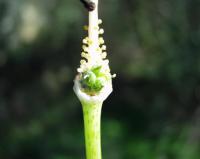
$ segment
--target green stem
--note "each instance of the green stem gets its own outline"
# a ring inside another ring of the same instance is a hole
[[[87,159],[101,159],[101,132],[100,128],[101,118],[101,113],[102,103],[97,103],[99,104],[82,104],[83,106],[84,124],[85,133],[85,137],[86,153]]]

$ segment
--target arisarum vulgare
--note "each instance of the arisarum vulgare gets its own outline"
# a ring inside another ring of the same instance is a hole
[[[87,159],[101,159],[101,136],[100,129],[101,117],[101,113],[102,105],[105,99],[109,96],[112,91],[112,78],[116,75],[111,75],[109,65],[109,60],[105,58],[107,55],[105,42],[102,36],[104,30],[98,26],[102,23],[102,20],[98,19],[98,0],[81,0],[89,12],[89,25],[84,27],[88,32],[88,36],[83,39],[83,44],[82,48],[83,50],[81,54],[82,58],[80,62],[80,66],[77,70],[78,73],[74,81],[74,91],[79,99],[82,105],[83,110],[84,122],[85,135],[86,153]],[[86,7],[91,4],[93,5],[93,9]]]

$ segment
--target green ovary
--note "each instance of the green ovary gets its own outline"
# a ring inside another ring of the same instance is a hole
[[[94,95],[99,93],[104,86],[105,83],[108,77],[102,72],[102,67],[100,66],[98,66],[91,69],[92,70],[85,71],[85,72],[81,74],[81,80],[80,82],[84,92],[85,92],[90,95]]]

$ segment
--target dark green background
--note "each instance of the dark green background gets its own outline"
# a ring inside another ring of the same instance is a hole
[[[104,34],[108,50],[108,55],[112,72],[118,75],[113,81],[114,91],[104,104],[102,116],[102,135],[103,159],[200,159],[200,48],[200,0],[100,0],[100,16],[103,20]],[[84,139],[82,113],[81,106],[72,89],[73,85],[73,80],[76,74],[76,69],[79,65],[82,39],[86,34],[83,30],[83,25],[87,24],[87,12],[78,0],[0,0],[0,159],[84,159]]]

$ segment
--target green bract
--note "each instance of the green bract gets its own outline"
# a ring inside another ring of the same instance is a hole
[[[105,74],[102,71],[102,67],[100,66],[96,66],[98,67],[95,67],[90,70],[86,71],[81,74],[81,78],[80,82],[82,87],[84,91],[85,92],[90,95],[94,95],[99,93],[104,86],[105,83],[107,78]]]

